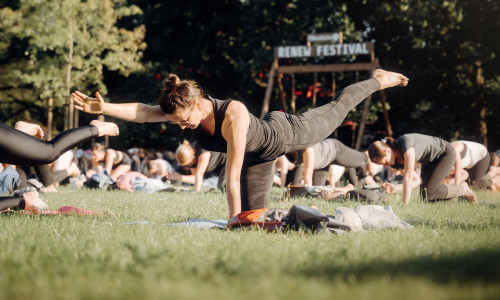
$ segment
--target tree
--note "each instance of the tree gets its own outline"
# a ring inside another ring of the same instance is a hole
[[[366,37],[375,41],[376,50],[382,59],[382,65],[396,68],[410,75],[411,79],[408,91],[399,102],[393,102],[393,112],[394,120],[398,120],[400,132],[418,131],[441,136],[448,139],[465,138],[478,141],[487,144],[487,119],[490,118],[490,140],[498,145],[500,127],[492,116],[498,112],[500,91],[500,59],[500,42],[493,33],[500,31],[500,21],[498,17],[500,5],[496,0],[454,0],[440,1],[436,0],[390,1],[358,0],[349,4],[350,14],[356,21],[357,27],[366,33]]]
[[[0,61],[2,69],[0,81],[3,102],[13,102],[20,107],[37,107],[39,111],[46,109],[48,100],[53,99],[56,110],[66,109],[64,128],[73,127],[76,123],[73,119],[73,107],[69,102],[71,90],[76,87],[88,91],[99,90],[105,95],[107,91],[103,79],[103,70],[115,71],[127,75],[142,68],[140,60],[146,45],[143,40],[145,35],[145,28],[141,24],[129,29],[117,27],[117,22],[122,18],[143,13],[137,6],[125,6],[122,1],[100,0],[67,0],[55,1],[21,0],[0,9],[0,22],[4,37],[0,46],[6,51]]]

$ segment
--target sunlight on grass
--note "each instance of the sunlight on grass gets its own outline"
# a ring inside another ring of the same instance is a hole
[[[232,231],[213,229],[205,230],[164,225],[193,218],[225,219],[227,215],[225,195],[221,193],[185,193],[133,194],[121,191],[106,192],[89,190],[71,191],[63,188],[61,193],[43,195],[52,210],[67,205],[88,209],[109,214],[101,217],[1,215],[0,220],[3,229],[0,233],[0,283],[2,299],[253,299],[330,299],[334,298],[407,299],[434,299],[497,298],[500,293],[500,202],[497,195],[487,192],[479,192],[480,205],[464,203],[423,203],[414,198],[409,206],[399,203],[395,197],[389,197],[389,203],[399,217],[414,225],[414,229],[375,231],[337,235],[309,235],[299,231],[285,234],[269,233],[259,230]],[[270,206],[288,209],[294,204],[315,205],[326,214],[333,214],[337,206],[355,207],[359,202],[333,202],[303,198],[281,201],[281,190],[274,189]],[[135,221],[149,221],[149,224],[134,224]]]

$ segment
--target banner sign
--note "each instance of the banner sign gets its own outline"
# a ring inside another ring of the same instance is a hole
[[[333,43],[337,43],[341,42],[342,34],[343,33],[317,33],[315,34],[308,34],[307,37],[307,42],[309,43],[328,42]]]
[[[368,55],[374,52],[374,48],[373,43],[365,42],[367,43],[355,43],[335,44],[331,44],[308,46],[280,46],[275,49],[275,54],[278,59],[287,58],[296,58],[319,57],[337,56],[360,55]]]

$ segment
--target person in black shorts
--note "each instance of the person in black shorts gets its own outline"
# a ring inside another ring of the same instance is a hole
[[[442,182],[454,166],[456,157],[455,151],[452,145],[448,142],[439,138],[421,134],[413,133],[411,134],[404,134],[397,139],[387,138],[383,141],[377,141],[371,144],[368,149],[370,159],[375,163],[394,168],[403,170],[403,184],[396,186],[390,183],[385,183],[381,186],[390,194],[401,189],[403,194],[402,201],[406,204],[410,203],[412,189],[415,181],[414,171],[416,162],[421,163],[421,197],[425,200],[434,201],[445,200],[464,196],[470,202],[477,202],[477,198],[466,182],[459,185],[453,184],[442,184]]]
[[[407,86],[408,78],[400,74],[377,69],[372,73],[372,78],[349,86],[340,91],[331,102],[298,115],[292,115],[281,112],[270,112],[262,120],[249,113],[244,104],[234,100],[224,101],[215,99],[203,94],[201,89],[194,81],[182,80],[172,73],[164,82],[164,86],[160,96],[160,105],[151,106],[140,103],[125,103],[119,104],[105,103],[100,94],[96,92],[96,98],[90,98],[77,90],[71,95],[77,109],[90,113],[101,113],[134,122],[170,122],[178,125],[183,129],[193,129],[199,146],[209,151],[227,153],[226,171],[226,187],[230,218],[244,211],[262,208],[267,208],[274,175],[275,159],[286,153],[307,148],[327,138],[343,121],[349,111],[360,102],[376,91],[395,86]]]
[[[113,123],[94,120],[90,126],[85,126],[72,129],[63,132],[50,141],[43,141],[35,137],[43,138],[43,131],[39,125],[24,122],[16,124],[16,129],[13,129],[0,121],[0,162],[20,166],[34,166],[47,164],[55,160],[61,155],[70,149],[90,139],[106,135],[115,136],[119,134],[118,127]],[[24,194],[15,192],[14,196],[0,197],[0,211],[8,209],[21,209],[32,211],[36,211],[47,206],[44,202],[38,198],[38,193],[34,190],[27,190]]]
[[[97,143],[92,146],[91,150],[92,160],[92,170],[96,172],[100,172],[105,169],[115,182],[119,176],[131,170],[132,159],[125,153],[121,151],[116,150],[109,148],[105,148],[101,143]],[[87,177],[91,177],[89,175],[94,172],[88,172]],[[104,167],[100,164],[103,163]]]
[[[196,142],[192,144],[185,140],[176,150],[175,155],[178,165],[182,167],[189,167],[191,175],[182,175],[176,172],[168,176],[168,179],[177,180],[194,185],[195,191],[200,191],[204,180],[208,175],[212,174],[218,177],[217,187],[222,190],[225,188],[225,174],[226,154],[223,153],[207,151],[201,148]]]

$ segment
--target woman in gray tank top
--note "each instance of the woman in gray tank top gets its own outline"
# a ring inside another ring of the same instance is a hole
[[[328,138],[315,145],[304,150],[299,151],[293,164],[298,165],[293,184],[298,184],[298,177],[303,177],[304,184],[309,185],[321,186],[326,184],[327,176],[329,171],[330,165],[334,164],[346,167],[347,174],[352,184],[356,186],[359,184],[356,174],[355,168],[363,168],[369,171],[371,162],[368,157],[368,154],[348,147],[337,139]],[[335,183],[330,183],[333,187]]]
[[[374,163],[392,167],[392,168],[404,170],[402,185],[395,186],[389,183],[384,183],[382,187],[389,193],[402,190],[404,203],[409,204],[411,197],[411,191],[415,184],[415,165],[419,161],[422,165],[420,190],[422,199],[432,201],[445,200],[463,196],[470,202],[477,202],[477,198],[465,181],[461,185],[451,184],[441,184],[454,165],[456,156],[454,148],[446,141],[439,138],[421,134],[412,133],[403,135],[396,139],[388,138],[384,141],[377,141],[371,144],[368,149],[370,158]]]
[[[373,72],[372,78],[349,86],[340,91],[331,102],[299,115],[292,115],[281,112],[271,112],[261,120],[250,114],[244,104],[238,101],[221,101],[206,96],[195,82],[180,79],[172,74],[164,81],[164,85],[160,98],[160,105],[151,106],[140,103],[105,103],[101,96],[96,92],[96,98],[91,98],[80,92],[73,93],[72,98],[75,104],[75,108],[90,113],[100,113],[135,122],[170,122],[178,125],[183,129],[193,129],[200,146],[206,150],[227,153],[226,170],[226,187],[230,218],[244,211],[262,208],[267,208],[274,175],[275,159],[283,154],[307,148],[327,138],[343,121],[349,111],[375,91],[395,86],[407,86],[408,78],[400,74],[377,69]]]

